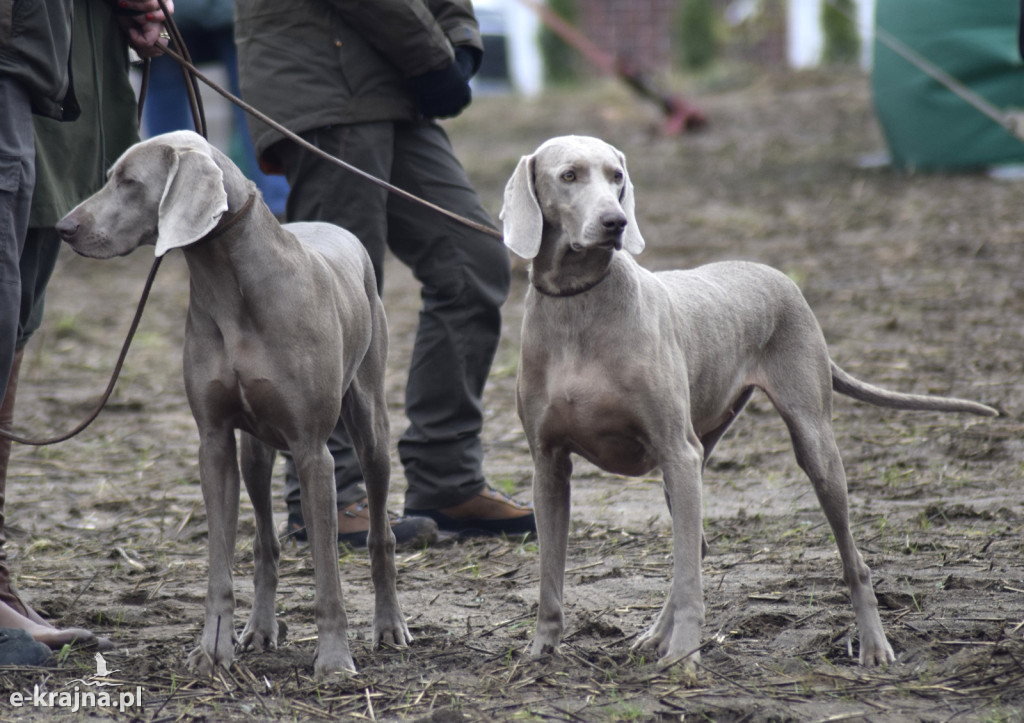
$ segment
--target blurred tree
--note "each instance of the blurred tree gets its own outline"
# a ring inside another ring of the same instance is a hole
[[[856,23],[856,10],[853,0],[826,0],[822,5],[821,21],[824,38],[823,59],[825,63],[857,63],[860,52],[860,39]]]
[[[544,66],[544,75],[546,83],[553,85],[573,83],[580,78],[579,56],[578,52],[542,23],[539,40]],[[547,4],[550,10],[572,25],[576,24],[578,13],[575,0],[548,0]]]
[[[684,0],[678,18],[678,35],[681,52],[681,61],[684,68],[691,70],[700,70],[710,65],[715,59],[719,52],[716,24],[715,10],[712,0]]]

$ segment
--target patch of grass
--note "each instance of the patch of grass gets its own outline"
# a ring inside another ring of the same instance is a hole
[[[911,584],[910,580],[905,578],[904,580],[907,590],[912,602],[914,608],[916,612],[920,613],[923,611],[914,591],[913,585]]]
[[[74,336],[77,334],[78,319],[77,315],[64,313],[60,315],[54,322],[52,331],[56,335],[57,339],[62,339]]]
[[[509,476],[498,476],[496,477],[492,477],[489,481],[492,486],[504,494],[510,497],[514,496],[518,490],[517,479]]]
[[[907,468],[901,464],[897,464],[885,468],[882,474],[881,481],[886,488],[893,489],[899,489],[905,486],[909,479],[915,474],[915,470]]]

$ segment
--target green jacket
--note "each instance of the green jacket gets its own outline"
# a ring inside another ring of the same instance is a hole
[[[70,92],[69,60],[72,20],[72,0],[0,0],[0,75],[15,77],[28,92],[34,113],[62,120],[73,120],[77,115],[77,106],[74,100],[74,93]]]
[[[470,0],[276,0],[237,0],[235,31],[242,96],[251,105],[295,133],[330,125],[382,121],[410,121],[422,118],[404,82],[408,78],[445,67],[453,61],[455,44],[484,49]],[[257,151],[265,165],[274,166],[274,158],[266,151],[284,135],[251,117],[249,123]]]
[[[124,150],[139,140],[136,97],[130,82],[127,38],[118,25],[112,3],[107,0],[74,0],[74,14],[71,71],[81,114],[74,123],[63,123],[37,115],[34,119],[36,146],[36,183],[32,199],[30,227],[52,227],[78,203],[99,189],[105,181],[106,173]]]

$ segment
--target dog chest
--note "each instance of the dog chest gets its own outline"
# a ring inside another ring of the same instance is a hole
[[[649,425],[644,395],[630,385],[613,383],[602,366],[585,364],[570,369],[563,367],[551,370],[534,401],[538,416],[536,428],[543,444],[564,447],[608,471],[633,476],[647,473],[657,465],[650,442]]]

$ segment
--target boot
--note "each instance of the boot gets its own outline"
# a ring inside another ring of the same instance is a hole
[[[6,563],[7,556],[4,547],[6,541],[4,507],[8,465],[12,444],[11,440],[0,436],[0,602],[7,605],[20,614],[27,617],[29,612],[14,590],[10,578],[10,573]],[[0,408],[0,429],[12,430],[15,399],[19,372],[25,348],[16,350],[7,385]]]

